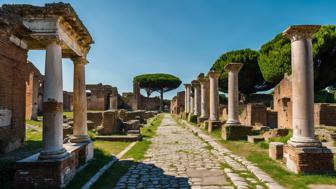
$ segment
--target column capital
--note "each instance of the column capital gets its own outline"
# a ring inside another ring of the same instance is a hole
[[[190,88],[191,86],[191,84],[184,84],[185,88]]]
[[[230,63],[226,65],[225,65],[224,69],[228,72],[239,72],[243,66],[243,63]]]
[[[208,72],[208,75],[209,77],[218,79],[219,78],[221,73],[216,71],[211,70],[211,71]]]
[[[191,83],[192,86],[195,87],[199,87],[200,86],[200,82],[197,80],[193,80]]]
[[[82,57],[75,57],[73,58],[72,59],[73,63],[76,64],[84,64],[85,65],[89,63],[86,58]]]
[[[289,27],[283,32],[283,35],[287,36],[292,42],[295,41],[303,39],[307,39],[312,38],[312,35],[317,32],[320,28],[322,26],[318,25],[293,25]]]

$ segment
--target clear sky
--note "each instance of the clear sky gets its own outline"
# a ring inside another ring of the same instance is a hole
[[[184,83],[192,81],[200,72],[207,72],[216,59],[223,53],[227,51],[248,48],[258,50],[260,46],[292,24],[336,24],[336,0],[330,0],[232,0],[228,1],[224,0],[76,0],[72,1],[62,1],[71,3],[77,13],[92,35],[95,41],[88,56],[90,63],[86,68],[86,81],[91,84],[98,83],[108,84],[113,86],[117,86],[120,94],[127,91],[132,91],[132,78],[139,74],[160,72],[173,74],[179,77]],[[73,64],[69,61],[64,59],[63,69],[64,83],[64,90],[72,91]],[[29,51],[29,58],[44,74],[44,67],[45,51]],[[55,1],[39,0],[0,0],[0,4],[5,3],[21,3],[39,5]],[[170,98],[176,94],[177,89],[166,94],[165,98]],[[183,84],[178,90],[183,90]]]

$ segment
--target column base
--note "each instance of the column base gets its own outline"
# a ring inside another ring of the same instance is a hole
[[[91,141],[90,137],[87,135],[75,135],[71,137],[70,142],[74,143],[78,143],[89,142]]]
[[[38,159],[41,160],[50,160],[61,159],[66,157],[70,155],[66,150],[67,149],[63,148],[57,151],[50,152],[42,151],[41,152],[39,155]]]
[[[222,128],[222,138],[225,140],[246,140],[248,135],[250,135],[252,132],[252,126],[247,126],[239,124],[232,124],[226,123]]]
[[[188,121],[192,123],[196,123],[197,125],[197,115],[191,114],[189,114],[188,119]]]
[[[287,144],[297,148],[310,147],[321,147],[322,145],[322,143],[316,138],[301,137],[293,136],[287,143]]]
[[[207,124],[208,122],[208,132],[210,133],[214,130],[212,129],[219,128],[220,128],[222,124],[221,121],[218,121],[208,120]]]
[[[333,154],[330,149],[327,148],[322,146],[320,147],[302,147],[300,148],[294,147],[290,145],[285,145],[284,148],[284,158],[286,166],[289,170],[295,173],[330,173],[334,172],[334,167]]]
[[[15,163],[15,172],[13,186],[15,188],[63,188],[72,180],[76,173],[77,168],[84,165],[88,161],[93,158],[93,148],[92,141],[88,143],[68,143],[64,144],[64,146],[68,155],[62,158],[56,159],[50,159],[42,160],[39,158],[40,154],[38,153],[28,157]]]
[[[197,121],[198,123],[202,123],[207,120],[209,119],[206,117],[199,117]]]

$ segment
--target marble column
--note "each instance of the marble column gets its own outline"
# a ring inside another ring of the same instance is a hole
[[[39,159],[57,159],[65,157],[69,154],[63,146],[63,91],[62,68],[62,55],[61,42],[57,41],[52,41],[47,45],[46,50],[46,58],[45,69],[44,86],[43,109],[43,133],[42,150],[40,154]]]
[[[200,118],[202,122],[203,121],[209,118],[209,79],[203,76],[202,76],[198,78],[200,82],[201,94],[201,114]]]
[[[318,139],[315,138],[314,131],[314,79],[313,66],[312,43],[312,35],[319,30],[320,26],[315,26],[311,25],[304,26],[291,26],[282,33],[291,39],[292,68],[292,116],[293,136],[288,142],[289,145],[296,147],[303,147],[322,146]]]
[[[77,143],[90,141],[90,137],[88,136],[87,129],[87,100],[86,93],[85,72],[85,66],[88,62],[85,58],[81,57],[75,57],[77,58],[73,58],[74,66],[74,76],[73,97],[73,110],[74,118],[73,133],[73,137],[71,138],[71,142]]]
[[[226,123],[226,125],[240,125],[239,116],[239,99],[238,74],[241,69],[244,65],[241,63],[228,63],[224,68],[228,73],[228,119]]]
[[[199,116],[201,115],[201,96],[200,85],[199,81],[195,80],[193,80],[192,83],[192,85],[194,89],[194,115]]]
[[[219,96],[218,85],[218,81],[220,74],[220,73],[215,71],[211,71],[208,73],[210,84],[210,96],[209,94],[210,102],[210,113],[209,118],[208,131],[211,132],[212,132],[212,128],[215,126],[220,126],[219,113]]]
[[[185,88],[185,113],[190,113],[190,99],[191,85],[189,84],[184,84]]]

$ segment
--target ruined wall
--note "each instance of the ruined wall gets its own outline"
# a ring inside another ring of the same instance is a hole
[[[120,103],[119,100],[120,98],[118,94],[117,88],[109,85],[104,85],[100,83],[96,84],[86,85],[86,89],[91,91],[87,96],[87,104],[88,110],[103,110],[116,109],[118,108]]]
[[[323,125],[332,126],[336,126],[336,104],[319,103],[315,103],[317,104],[314,104],[314,124],[317,125]]]
[[[178,109],[177,96],[174,96],[171,100],[170,109],[170,113],[173,114],[178,114],[177,111],[178,113]]]
[[[38,111],[38,109],[42,109],[39,106],[38,97],[40,89],[40,85],[43,81],[43,77],[42,75],[36,67],[30,62],[28,62],[27,66],[27,70],[26,89],[26,105],[26,116],[25,114],[27,120],[33,119],[37,119]]]
[[[267,109],[266,105],[261,103],[250,103],[246,105],[245,106],[242,112],[239,117],[241,124],[249,126],[268,126],[272,128],[276,128],[277,126],[277,113],[273,111]]]
[[[20,147],[24,144],[25,138],[25,106],[27,70],[27,51],[15,45],[9,40],[9,36],[5,34],[0,31],[0,101],[0,153],[5,153],[13,150]]]

